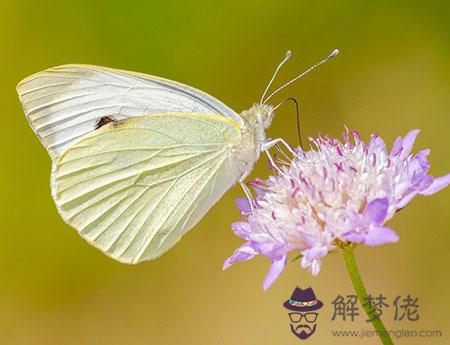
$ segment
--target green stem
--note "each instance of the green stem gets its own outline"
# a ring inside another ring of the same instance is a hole
[[[373,318],[373,309],[375,308],[367,303],[368,299],[368,295],[360,275],[352,248],[350,247],[343,247],[342,250],[343,255],[349,275],[356,293],[360,302],[363,306],[365,311],[378,335],[384,345],[393,345],[393,342],[390,336],[380,318]]]

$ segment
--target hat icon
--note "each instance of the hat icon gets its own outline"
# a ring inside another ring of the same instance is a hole
[[[297,311],[311,311],[319,309],[323,306],[322,302],[316,298],[315,294],[311,287],[307,288],[308,289],[303,290],[298,287],[296,287],[293,292],[290,299],[284,302],[283,306],[290,310]]]

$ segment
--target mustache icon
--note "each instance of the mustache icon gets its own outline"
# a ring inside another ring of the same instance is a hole
[[[303,324],[295,326],[292,323],[291,325],[291,329],[292,333],[298,337],[298,338],[303,340],[309,338],[315,332],[316,328],[316,324],[312,327],[306,324]]]
[[[311,333],[312,329],[309,325],[305,324],[304,325],[302,324],[295,327],[295,331],[296,333],[299,329],[303,328],[307,328]]]

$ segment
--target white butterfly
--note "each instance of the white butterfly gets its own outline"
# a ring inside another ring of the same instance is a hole
[[[276,70],[259,103],[239,114],[209,95],[186,85],[148,75],[88,65],[65,65],[51,68],[33,75],[20,82],[17,89],[25,113],[32,128],[48,151],[52,159],[51,190],[58,210],[64,221],[73,227],[91,244],[118,261],[133,264],[158,257],[179,241],[183,234],[192,228],[232,185],[239,181],[250,200],[251,196],[243,181],[252,169],[261,152],[268,152],[269,148],[279,142],[287,146],[282,139],[268,140],[264,131],[271,123],[274,108],[266,103],[276,93],[314,68],[337,54],[336,49],[329,57],[264,98],[279,69],[290,56],[289,52]]]

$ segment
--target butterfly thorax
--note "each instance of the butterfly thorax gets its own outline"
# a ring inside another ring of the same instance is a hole
[[[245,125],[241,127],[242,140],[238,150],[235,154],[235,159],[242,161],[241,170],[242,173],[248,172],[252,169],[254,164],[259,157],[261,151],[261,147],[264,143],[266,139],[265,130],[270,124],[272,119],[272,106],[258,104],[254,104],[251,108],[240,113],[240,115]]]

